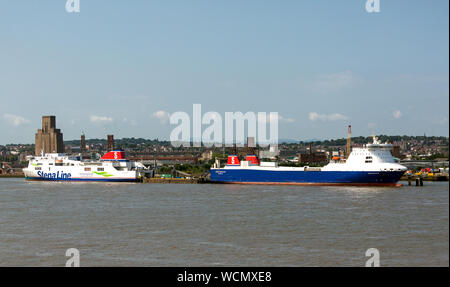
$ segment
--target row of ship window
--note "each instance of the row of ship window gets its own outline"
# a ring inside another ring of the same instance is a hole
[[[74,165],[72,162],[71,164],[65,163],[58,163],[52,164],[54,163],[49,163],[50,166],[54,166],[52,165],[59,166],[74,166]],[[42,166],[42,163],[38,163],[35,165]]]
[[[36,172],[37,171],[41,170],[41,169],[40,165],[39,167],[35,167]],[[87,168],[84,168],[85,171],[91,171],[91,168],[85,167]],[[104,171],[104,168],[97,168],[97,171]]]
[[[85,166],[84,171],[91,171],[91,168],[90,167],[86,167]],[[104,171],[104,168],[97,168],[97,171]]]

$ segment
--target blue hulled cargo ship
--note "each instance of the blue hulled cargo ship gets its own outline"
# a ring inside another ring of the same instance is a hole
[[[256,156],[252,155],[248,156],[242,162],[236,155],[229,155],[227,165],[223,167],[218,166],[217,161],[210,171],[210,177],[212,182],[229,183],[252,184],[280,184],[303,185],[362,185],[385,186],[397,186],[397,183],[407,168],[395,162],[390,151],[392,148],[392,144],[380,143],[375,136],[373,143],[368,144],[361,148],[354,148],[349,156],[346,160],[337,159],[333,160],[327,165],[323,167],[280,167],[274,162],[260,162]]]

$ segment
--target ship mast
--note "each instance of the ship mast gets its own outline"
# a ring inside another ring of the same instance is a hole
[[[348,125],[348,133],[346,149],[346,158],[347,160],[351,152],[351,125]]]

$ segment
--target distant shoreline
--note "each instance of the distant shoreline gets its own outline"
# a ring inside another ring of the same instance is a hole
[[[386,135],[381,134],[375,135],[384,141],[386,139],[390,141],[405,140],[445,140],[449,139],[449,135],[435,135],[431,136],[421,135]],[[325,142],[341,142],[344,146],[348,138],[344,137],[338,138],[327,138],[295,139],[283,138],[279,140],[278,145],[289,144],[307,144],[311,142],[318,144],[321,144]],[[115,139],[115,143],[119,144],[124,143],[153,143],[170,145],[171,141],[166,139],[136,138],[133,137],[129,138],[125,137]],[[352,136],[352,142],[362,143],[366,143],[372,139],[372,136],[367,136],[361,135],[361,136]],[[86,138],[86,144],[106,144],[108,139],[99,138]],[[64,145],[78,146],[80,143],[80,139],[63,140]],[[32,146],[36,143],[10,143],[0,144],[0,146],[5,146],[9,145],[16,146],[20,145],[27,146]]]

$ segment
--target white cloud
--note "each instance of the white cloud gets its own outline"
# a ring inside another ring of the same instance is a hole
[[[368,128],[371,129],[375,128],[377,125],[376,123],[371,122],[369,123],[368,124]]]
[[[345,71],[344,72],[331,74],[326,74],[316,77],[312,84],[314,90],[318,92],[327,93],[334,92],[343,88],[351,87],[356,81],[356,78],[351,71]]]
[[[400,119],[402,116],[402,114],[400,110],[397,110],[393,112],[393,117],[396,119]]]
[[[295,119],[291,118],[286,118],[278,114],[278,122],[292,123],[295,122]],[[268,115],[267,113],[265,119],[266,123],[270,123],[271,121],[275,120],[275,116],[273,116],[270,112]],[[260,122],[264,122],[262,118],[260,119],[257,114],[257,121]]]
[[[288,123],[292,123],[296,121],[295,120],[291,118],[286,118],[280,115],[279,114],[278,120],[279,118],[279,121]]]
[[[326,114],[320,114],[316,112],[310,112],[309,115],[309,119],[312,121],[331,121],[346,120],[350,118],[340,113]]]
[[[105,116],[101,116],[91,115],[90,117],[90,121],[94,123],[101,124],[106,124],[111,123],[113,122],[113,118]]]
[[[125,117],[125,118],[122,119],[123,123],[130,124],[132,126],[136,126],[138,125],[137,121],[132,119],[130,121],[129,119]]]
[[[152,117],[159,119],[162,124],[163,124],[167,123],[170,117],[170,113],[169,113],[165,111],[160,110],[155,112],[152,115]]]
[[[446,117],[441,118],[439,121],[438,119],[438,124],[443,125],[447,124],[448,122],[448,118]]]
[[[3,117],[7,122],[16,127],[26,124],[30,123],[30,120],[29,120],[17,115],[8,114],[4,114]]]

